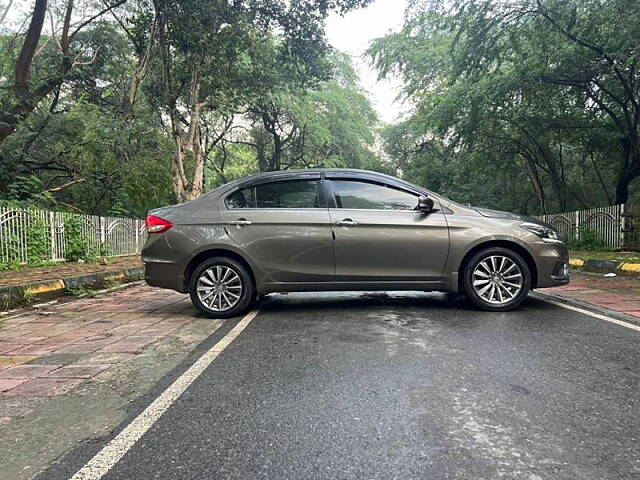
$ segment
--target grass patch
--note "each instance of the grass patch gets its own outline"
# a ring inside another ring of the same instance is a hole
[[[4,263],[0,263],[0,272],[5,271],[9,272],[32,268],[40,267],[63,266],[72,264],[97,265],[109,265],[110,263],[109,257],[102,257],[89,261],[83,261],[81,264],[76,261],[42,261],[30,263],[22,263],[16,262]]]
[[[91,296],[95,294],[97,290],[87,287],[81,285],[77,286],[65,286],[65,296],[80,296],[84,295]]]
[[[579,258],[585,260],[593,259],[606,260],[615,260],[627,263],[640,263],[640,252],[616,252],[608,251],[586,250],[570,249],[570,258]]]
[[[64,264],[64,262],[56,261],[40,261],[29,263],[22,263],[15,261],[7,263],[0,263],[0,271],[13,271],[20,270],[25,268],[54,266]]]

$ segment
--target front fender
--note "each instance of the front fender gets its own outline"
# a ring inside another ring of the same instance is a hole
[[[520,228],[515,228],[518,222],[493,221],[482,217],[461,216],[450,222],[450,253],[446,269],[445,282],[450,291],[459,292],[459,282],[460,268],[468,254],[481,246],[499,243],[515,245],[532,258],[537,270],[536,256],[531,244],[541,240],[532,233]]]

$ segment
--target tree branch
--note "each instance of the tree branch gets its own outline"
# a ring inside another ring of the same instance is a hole
[[[73,40],[74,37],[86,26],[104,14],[124,4],[128,0],[119,0],[114,3],[108,6],[94,15],[90,17],[86,20],[79,24],[75,29],[69,36],[69,41]]]

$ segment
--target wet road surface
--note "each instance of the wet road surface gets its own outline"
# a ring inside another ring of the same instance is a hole
[[[330,478],[397,479],[623,479],[640,478],[640,332],[529,298],[517,312],[489,313],[474,311],[450,295],[374,293],[272,295],[263,304],[260,313],[248,326],[103,478],[110,479],[326,479]],[[108,437],[83,445],[40,476],[47,479],[69,478],[113,437]],[[228,321],[230,329],[238,319]]]

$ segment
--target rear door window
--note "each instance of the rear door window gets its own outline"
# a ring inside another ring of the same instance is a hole
[[[300,209],[323,208],[325,203],[321,194],[320,182],[315,180],[290,180],[261,184],[234,192],[226,200],[227,207],[231,209],[246,208],[271,209],[283,208],[290,209]]]
[[[255,208],[255,191],[254,187],[250,187],[236,191],[226,198],[226,203],[227,207],[231,209],[251,208]]]

